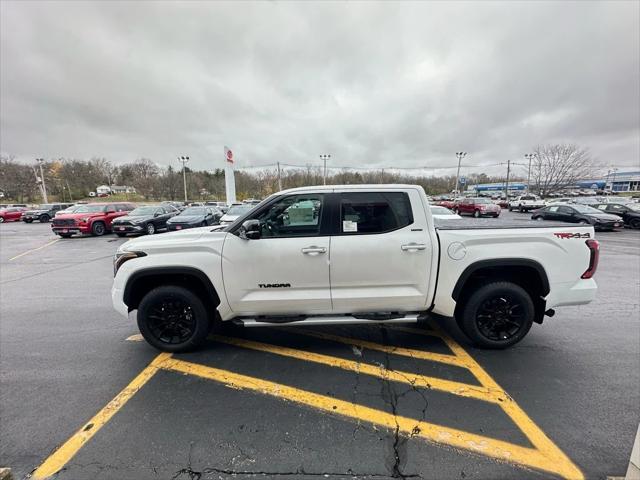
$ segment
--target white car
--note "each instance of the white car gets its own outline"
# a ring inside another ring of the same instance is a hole
[[[188,351],[203,343],[217,322],[233,322],[246,326],[366,324],[417,322],[431,314],[454,318],[464,333],[478,346],[486,348],[506,348],[520,341],[533,325],[554,314],[557,307],[590,303],[595,298],[597,287],[593,278],[600,253],[593,226],[552,225],[546,226],[535,223],[525,227],[460,225],[451,223],[435,227],[424,189],[414,185],[350,185],[295,188],[274,194],[255,209],[223,230],[213,231],[211,227],[195,228],[166,235],[141,237],[120,245],[114,259],[115,276],[111,294],[114,308],[125,317],[137,310],[137,323],[144,338],[157,349],[170,352]]]
[[[547,205],[539,196],[529,194],[525,195],[519,196],[514,199],[509,201],[508,207],[509,211],[517,210],[521,212],[526,212],[537,209],[542,208]]]
[[[445,220],[449,220],[462,219],[462,217],[449,209],[445,207],[439,206],[430,206],[431,213],[434,219]]]
[[[248,204],[235,204],[230,207],[227,211],[220,219],[220,225],[226,226],[231,224],[237,220],[241,216],[253,209],[254,205]]]

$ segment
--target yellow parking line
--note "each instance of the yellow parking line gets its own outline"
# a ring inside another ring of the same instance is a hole
[[[457,355],[441,354],[437,353],[380,344],[356,338],[349,338],[322,332],[296,330],[291,333],[308,336],[372,350],[423,360],[431,361],[467,368],[467,364]]]
[[[117,395],[41,464],[32,474],[32,478],[36,480],[46,479],[59,471],[73,458],[83,445],[95,435],[154,375],[162,364],[170,358],[171,354],[161,353]]]
[[[545,459],[545,464],[552,463],[556,465],[557,473],[568,479],[584,479],[583,474],[579,469],[532,420],[508,394],[508,401],[498,403],[503,410],[536,448]],[[441,336],[451,351],[465,362],[471,372],[483,386],[491,390],[503,391],[499,384],[451,337],[433,322],[433,327]],[[402,329],[411,333],[422,334],[422,330],[407,328]],[[546,469],[541,464],[538,468]]]
[[[46,247],[51,245],[59,241],[61,239],[57,239],[53,240],[46,244],[41,246],[24,252],[9,259],[8,261],[11,261],[26,255],[33,252],[43,249]]]
[[[213,339],[220,342],[244,348],[266,352],[300,360],[312,362],[389,380],[427,389],[433,389],[460,396],[495,403],[505,402],[508,398],[504,392],[487,388],[483,386],[478,386],[417,374],[392,370],[388,370],[383,367],[376,366],[354,361],[286,347],[243,339],[214,335]]]
[[[452,428],[395,415],[356,404],[289,386],[224,370],[174,359],[162,363],[161,368],[219,382],[231,388],[248,390],[305,405],[325,412],[365,422],[399,432],[410,437],[418,437],[434,443],[452,446],[493,458],[557,474],[569,479],[583,478],[579,470],[570,468],[565,464],[552,462],[538,450],[521,446]]]

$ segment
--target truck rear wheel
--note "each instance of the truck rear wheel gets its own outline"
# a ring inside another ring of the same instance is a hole
[[[493,349],[503,349],[518,343],[530,330],[535,314],[534,304],[528,292],[518,285],[510,282],[493,282],[480,287],[465,301],[457,319],[458,324],[462,330],[472,341],[477,347]]]
[[[205,307],[201,299],[191,291],[182,287],[170,285],[155,288],[145,295],[139,305],[137,315],[137,322],[141,333],[145,340],[157,349],[167,352],[182,352],[192,350],[204,342],[210,330],[210,321]]]

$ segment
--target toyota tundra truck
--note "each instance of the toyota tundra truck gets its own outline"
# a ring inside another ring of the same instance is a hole
[[[115,254],[112,299],[115,309],[124,316],[135,310],[141,335],[153,346],[163,351],[176,352],[194,349],[204,341],[213,326],[226,321],[246,326],[362,324],[417,322],[432,314],[452,318],[475,345],[485,348],[506,348],[520,341],[535,323],[541,324],[545,315],[552,316],[557,307],[589,303],[595,298],[597,287],[593,278],[600,254],[593,227],[557,224],[545,227],[534,221],[520,227],[446,222],[444,226],[435,227],[425,193],[419,185],[351,185],[295,188],[274,194],[225,228],[205,227],[131,240],[121,245]]]

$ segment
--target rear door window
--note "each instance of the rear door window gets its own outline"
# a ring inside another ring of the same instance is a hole
[[[362,193],[346,193],[340,194],[340,233],[344,235],[371,234],[378,234],[393,231],[407,226],[413,223],[411,205],[407,192],[364,192]]]

